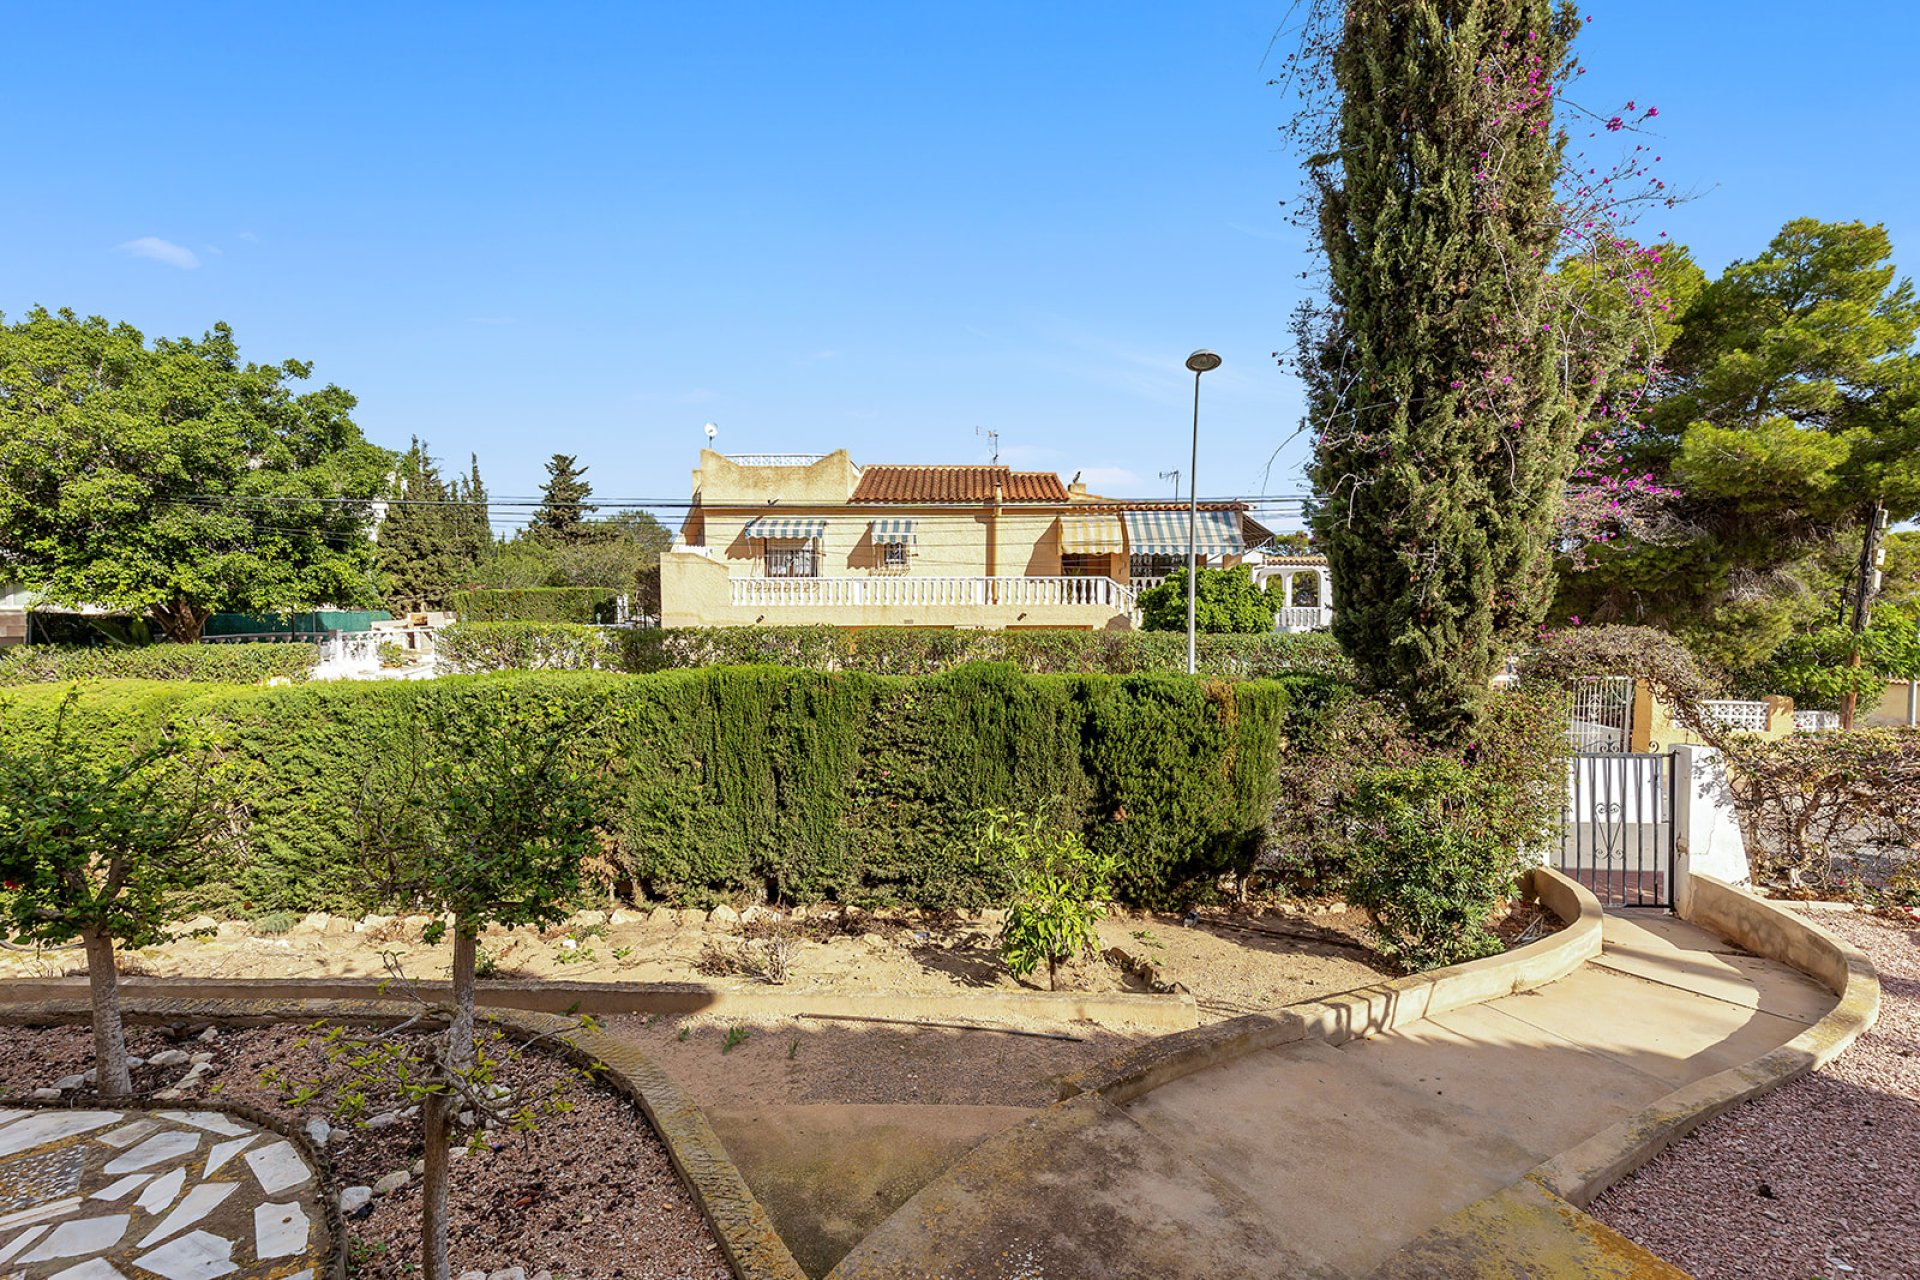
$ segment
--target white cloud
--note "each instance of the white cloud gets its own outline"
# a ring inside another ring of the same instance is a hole
[[[1111,490],[1135,495],[1144,487],[1139,476],[1128,468],[1115,466],[1095,466],[1081,469],[1080,479],[1093,491]]]
[[[148,236],[125,242],[114,247],[115,251],[135,257],[148,259],[181,269],[190,270],[200,267],[200,259],[189,249],[157,237]]]
[[[249,243],[258,243],[260,238],[257,234],[249,230],[243,230],[238,233],[238,238],[243,241]]]

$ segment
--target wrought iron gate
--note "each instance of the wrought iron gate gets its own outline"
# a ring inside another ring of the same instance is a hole
[[[1605,906],[1672,906],[1675,857],[1676,772],[1671,754],[1613,752],[1582,752],[1572,756],[1557,868],[1590,888]]]

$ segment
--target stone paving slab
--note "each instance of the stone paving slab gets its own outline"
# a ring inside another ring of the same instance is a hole
[[[0,1265],[10,1280],[127,1280],[157,1276],[164,1280],[219,1280],[227,1275],[272,1276],[279,1280],[318,1280],[329,1275],[335,1251],[323,1173],[294,1140],[237,1115],[207,1110],[146,1110],[102,1104],[91,1109],[0,1108]]]

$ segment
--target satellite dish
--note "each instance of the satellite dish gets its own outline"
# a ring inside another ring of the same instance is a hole
[[[718,429],[717,424],[710,422],[705,425],[704,430],[705,434],[710,441],[717,436]]]

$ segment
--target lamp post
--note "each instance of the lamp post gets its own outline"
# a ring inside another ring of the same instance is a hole
[[[1195,373],[1192,449],[1188,479],[1190,501],[1189,520],[1189,563],[1187,611],[1187,670],[1189,675],[1196,674],[1197,524],[1197,451],[1200,381],[1201,375],[1220,366],[1221,357],[1209,350],[1199,349],[1190,354],[1184,366]]]

